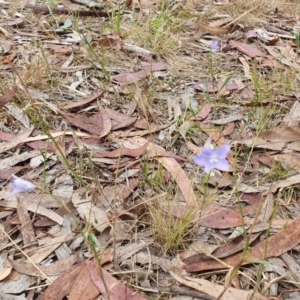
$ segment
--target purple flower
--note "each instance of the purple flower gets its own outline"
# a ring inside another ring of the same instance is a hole
[[[33,191],[36,187],[36,186],[29,182],[18,177],[14,175],[12,175],[13,179],[13,181],[11,184],[12,190],[11,194],[12,196],[22,192]]]
[[[217,51],[220,50],[220,46],[218,40],[212,40],[210,45],[212,49],[217,50]]]
[[[223,171],[229,171],[230,167],[228,162],[226,159],[228,155],[230,150],[230,146],[228,145],[227,145],[217,148],[214,150],[207,148],[202,148],[202,151],[200,155],[193,157],[194,162],[200,166],[204,167],[204,172],[209,173],[211,170],[216,169]]]

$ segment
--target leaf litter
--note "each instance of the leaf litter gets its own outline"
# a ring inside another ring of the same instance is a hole
[[[0,2],[3,21],[0,26],[1,78],[0,107],[0,185],[0,294],[3,299],[155,299],[270,299],[299,299],[299,277],[299,152],[299,36],[297,18],[300,6],[293,2],[287,6],[278,1],[268,5],[223,1],[197,3],[193,1],[115,1],[99,3],[92,1],[49,2],[45,0],[40,3]],[[230,146],[225,168],[215,169],[226,159],[215,154],[224,145]],[[198,167],[191,158],[203,156],[203,148],[211,154]],[[10,182],[14,177],[13,191]]]

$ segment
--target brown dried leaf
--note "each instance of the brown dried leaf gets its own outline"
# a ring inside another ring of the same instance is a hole
[[[130,243],[121,247],[120,246],[117,250],[116,248],[115,259],[115,260],[117,264],[121,264],[123,262],[127,259],[131,257],[138,252],[145,248],[149,246],[152,242],[141,242],[139,243]]]
[[[18,198],[18,204],[17,209],[18,217],[20,221],[21,225],[20,229],[22,236],[23,240],[23,244],[26,245],[33,243],[35,240],[35,235],[30,216],[26,208],[26,204]]]
[[[166,70],[170,69],[170,65],[166,63],[159,62],[155,62],[147,63],[149,62],[143,63],[142,61],[143,70],[146,70],[150,72],[160,71],[162,70]]]
[[[109,185],[103,188],[102,192],[99,196],[99,198],[96,204],[97,207],[103,207],[107,208],[111,206],[114,202],[115,199],[118,199],[118,201],[122,202],[131,195],[134,190],[137,186],[139,182],[139,179],[133,178],[128,180],[128,184],[118,184],[116,187],[115,185],[109,186]]]
[[[99,136],[102,134],[103,126],[101,128],[101,121],[97,120],[97,121],[92,117],[88,117],[84,115],[74,114],[65,114],[64,117],[73,125],[79,128],[83,129],[88,132],[95,135]]]
[[[247,88],[244,88],[241,92],[241,97],[244,99],[252,101],[254,97],[254,92],[253,90],[246,87]]]
[[[236,227],[242,225],[243,223],[241,216],[237,213],[229,209],[219,206],[214,206],[203,210],[203,215],[204,215],[200,220],[198,224],[205,227],[221,229]]]
[[[255,47],[250,45],[232,40],[231,41],[230,39],[229,44],[232,48],[236,48],[236,49],[252,58],[257,57],[264,57],[267,55],[262,52],[262,51]]]
[[[4,64],[8,64],[12,63],[15,58],[17,55],[16,53],[12,53],[8,55],[3,58],[3,62]]]
[[[284,180],[282,180],[271,186],[271,192],[275,193],[278,189],[288,187],[299,184],[300,182],[300,174],[299,174],[292,176]],[[265,194],[266,192],[262,193]]]
[[[73,266],[67,270],[64,274],[57,278],[46,290],[41,300],[61,300],[68,295],[76,283],[80,287],[84,289],[89,288],[91,294],[94,298],[81,298],[86,300],[90,299],[92,300],[99,295],[99,291],[94,285],[90,286],[83,286],[77,281],[80,276],[81,272],[85,269],[85,264],[84,262],[80,264]],[[78,299],[77,297],[73,299]]]
[[[11,21],[9,21],[8,20],[7,25],[13,27],[18,27],[22,25],[23,25],[24,20],[22,19],[24,18],[17,18]]]
[[[290,46],[286,47],[266,46],[265,47],[266,49],[269,53],[271,55],[279,61],[280,63],[290,67],[292,67],[296,70],[298,70],[300,69],[300,65],[295,57],[296,54]]]
[[[265,131],[261,133],[260,138],[264,139],[266,141],[274,143],[281,142],[285,143],[286,142],[291,142],[300,140],[300,126],[298,125],[296,126],[282,127],[278,127],[274,128],[271,130]]]
[[[105,111],[108,115],[111,120],[112,126],[112,130],[115,130],[130,126],[131,125],[136,121],[136,118],[125,115],[114,110],[107,108],[106,107]]]
[[[101,138],[107,135],[110,131],[112,126],[111,121],[108,115],[105,111],[101,111],[97,113],[92,118],[95,123],[96,124],[100,127],[98,128],[102,128],[101,135],[100,133],[99,138]]]
[[[186,122],[183,122],[181,126],[179,128],[179,132],[184,139],[186,140],[186,136],[187,132],[189,129],[194,123],[189,121],[184,121]]]
[[[193,87],[194,89],[205,92],[212,93],[220,92],[221,88],[223,88],[222,90],[223,92],[236,90],[239,89],[239,86],[233,81],[226,83],[225,87],[224,84],[224,79],[221,79],[217,82],[216,82],[209,80],[201,80],[196,83]]]
[[[284,154],[280,154],[274,155],[271,157],[275,160],[285,164],[289,167],[299,172],[300,170],[300,154],[296,153],[286,153]]]
[[[169,271],[172,277],[182,284],[198,291],[206,294],[212,296],[215,300],[224,290],[224,286],[215,283],[201,278],[194,278],[187,276],[180,276],[173,271]],[[260,295],[260,294],[251,290],[247,290],[249,291],[229,287],[222,296],[222,300],[239,300],[243,299],[260,300],[268,300],[270,297]]]
[[[44,277],[44,274],[51,276],[54,275],[58,275],[64,272],[77,262],[79,258],[79,252],[76,253],[64,259],[57,260],[57,261],[48,266],[42,266],[38,265],[38,269],[30,262],[29,262],[10,260],[9,261],[14,269],[20,273],[23,274],[31,276]]]
[[[74,284],[71,288],[68,298],[74,300],[83,300],[81,299],[90,300],[94,300],[100,293],[100,291],[96,284],[93,281],[91,277],[90,271],[88,267],[88,263],[86,263],[90,261],[86,261],[83,265],[83,267],[78,275]],[[97,275],[97,271],[95,271],[96,273]]]
[[[4,267],[0,272],[0,281],[4,280],[4,279],[10,275],[13,268],[11,267]]]
[[[2,180],[6,180],[10,178],[14,174],[16,174],[25,168],[27,167],[20,166],[16,166],[16,167],[11,168],[7,170],[1,170],[0,173],[0,181]]]
[[[284,142],[270,142],[265,140],[261,138],[254,137],[249,139],[236,141],[237,142],[233,142],[233,145],[244,145],[250,147],[255,147],[260,148],[273,150],[278,151],[282,150],[286,145],[286,143]]]
[[[222,135],[225,136],[230,135],[234,130],[235,126],[235,123],[233,122],[229,122],[231,123],[226,124],[224,130],[223,128]]]
[[[123,156],[127,156],[136,158],[142,155],[145,151],[149,144],[149,141],[142,146],[134,149],[124,148],[117,149],[109,152],[95,153],[93,153],[93,157],[102,158],[100,157],[115,158]]]
[[[250,248],[246,254],[240,253],[230,256],[227,258],[223,259],[222,263],[213,259],[211,259],[205,262],[195,263],[190,264],[185,266],[188,272],[197,272],[205,270],[222,269],[226,266],[230,266],[234,267],[242,262],[242,265],[250,264],[255,260],[262,260],[271,257],[276,257],[292,249],[300,243],[300,215],[293,221],[288,223],[286,227],[276,234],[269,238]]]
[[[52,50],[53,53],[64,54],[64,55],[71,54],[72,52],[72,48],[65,45],[60,45],[47,43],[46,45],[45,43],[46,48]]]
[[[1,107],[5,106],[3,105],[11,101],[14,97],[16,93],[15,89],[17,88],[14,87],[8,90],[6,90],[5,94],[2,96],[0,96],[0,107]]]
[[[42,206],[37,203],[27,203],[26,206],[27,210],[29,210],[30,211],[46,217],[52,220],[58,224],[62,225],[63,223],[63,218],[53,211]]]
[[[209,33],[215,35],[224,35],[230,32],[231,28],[214,27],[209,25],[204,24],[200,22],[198,22],[198,25],[201,30],[206,33]]]
[[[292,107],[288,113],[285,116],[282,123],[281,122],[281,126],[287,127],[290,126],[295,126],[299,124],[300,116],[300,103],[299,101],[295,101]]]
[[[214,251],[213,251],[212,255],[218,258],[223,258],[243,250],[246,244],[250,244],[255,240],[258,238],[261,233],[260,232],[256,234],[252,234],[249,239],[242,235],[241,235],[225,244],[219,247]]]
[[[136,72],[126,73],[121,73],[117,75],[111,77],[112,80],[117,82],[129,84],[135,83],[143,79],[148,76],[151,72],[157,71],[164,70],[169,68],[169,65],[165,63],[152,63],[144,66],[142,70]]]
[[[0,153],[2,153],[11,149],[17,146],[22,143],[29,137],[33,130],[33,127],[30,128],[25,130],[20,134],[18,135],[13,139],[9,142],[3,143],[0,145]]]
[[[222,19],[216,19],[218,20],[209,23],[209,26],[214,27],[216,27],[221,26],[233,21],[235,19],[232,17],[226,17]]]
[[[211,111],[212,107],[212,104],[210,103],[206,103],[202,109],[196,116],[196,120],[202,121],[206,119]]]
[[[30,256],[30,260],[37,264],[41,262],[46,258],[54,251],[59,247],[65,242],[71,239],[74,235],[73,232],[72,234],[64,235],[52,238],[52,240],[48,243],[42,247],[36,249],[33,255]]]
[[[72,197],[72,201],[82,219],[87,221],[91,223],[98,232],[103,232],[106,228],[110,226],[110,222],[106,214],[103,210],[98,207],[97,207],[92,203],[91,199],[87,198],[84,193],[80,193],[80,191],[77,191],[73,193]]]
[[[264,200],[262,206],[262,207],[257,216],[257,221],[261,223],[269,223],[273,213],[274,213],[275,200],[272,193],[268,193],[268,194]]]
[[[88,260],[85,263],[92,281],[99,290],[102,295],[107,298],[114,300],[147,300],[136,292],[130,289],[124,284],[111,275],[110,273],[103,269],[99,272],[98,273],[94,263]],[[87,298],[75,298],[79,300]],[[99,273],[102,275],[100,277]],[[109,295],[106,293],[109,292]],[[69,297],[72,299],[74,298]]]
[[[14,43],[6,39],[1,39],[0,37],[0,45],[2,49],[2,53],[8,53],[11,49],[11,48],[14,44]]]
[[[103,94],[103,91],[101,90],[96,90],[89,96],[79,101],[75,102],[73,102],[63,107],[63,109],[71,109],[79,107],[84,106],[89,103],[93,101],[99,97]]]
[[[121,73],[117,75],[112,76],[111,79],[112,80],[116,82],[124,83],[129,84],[135,83],[143,79],[148,76],[151,72],[148,70],[140,70],[140,71],[129,73]]]
[[[65,203],[64,207],[61,207],[56,210],[54,212],[63,217],[66,215],[70,215],[69,214],[70,211],[73,215],[77,215],[77,211],[72,202],[69,202]],[[34,226],[39,227],[47,227],[52,226],[56,224],[55,222],[46,217],[41,216],[40,219],[34,222]],[[60,201],[59,199],[56,200]],[[61,205],[60,203],[59,205]]]

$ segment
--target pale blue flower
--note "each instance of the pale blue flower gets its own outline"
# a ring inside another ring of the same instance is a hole
[[[226,159],[228,155],[230,150],[230,146],[229,145],[225,145],[215,149],[215,150],[207,148],[202,148],[201,154],[197,156],[193,157],[194,162],[200,166],[204,167],[204,172],[209,173],[211,170],[216,169],[223,171],[229,171],[230,169],[229,163]]]
[[[36,187],[35,185],[14,175],[12,175],[13,179],[13,181],[11,184],[12,190],[11,194],[12,196],[22,192],[33,191]]]
[[[217,51],[221,49],[220,48],[219,41],[218,40],[215,40],[211,41],[211,45],[210,43],[211,48]]]

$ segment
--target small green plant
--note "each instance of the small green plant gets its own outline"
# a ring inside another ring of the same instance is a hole
[[[295,41],[298,49],[299,47],[300,49],[300,33],[299,32],[293,31],[294,37],[295,35],[296,41]]]
[[[163,247],[164,251],[168,253],[172,253],[184,248],[187,244],[188,237],[192,234],[192,222],[195,217],[195,211],[191,209],[188,209],[184,211],[183,215],[179,217],[174,215],[175,211],[179,212],[184,208],[179,205],[174,204],[173,200],[167,201],[163,203],[160,201],[156,201],[148,205],[149,211],[151,218],[152,229],[154,238],[157,243]]]
[[[121,16],[121,7],[119,6],[116,10],[112,10],[111,15],[110,13],[110,18],[112,26],[112,28],[115,32],[120,33],[121,29],[121,25],[122,21]]]
[[[282,164],[281,162],[275,162],[273,165],[266,178],[270,178],[273,182],[274,181],[284,180],[289,177],[289,174],[292,169],[293,168],[285,168]]]

